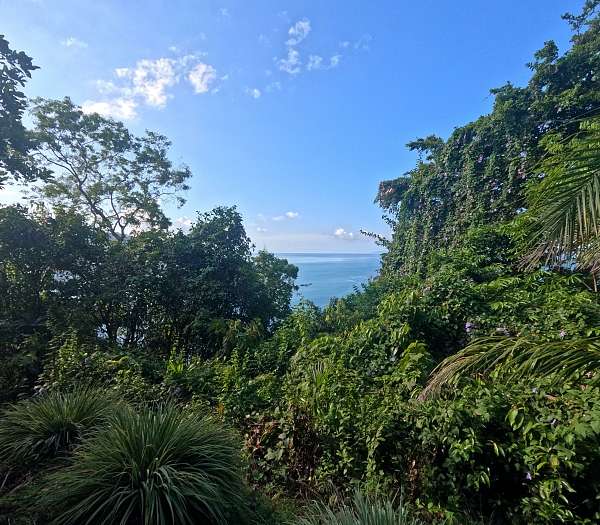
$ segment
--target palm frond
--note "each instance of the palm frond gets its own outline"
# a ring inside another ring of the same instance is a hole
[[[558,381],[564,381],[587,374],[591,383],[600,382],[600,376],[597,372],[600,368],[600,338],[595,337],[545,342],[526,337],[490,337],[476,340],[461,351],[449,357],[439,364],[434,370],[428,383],[420,395],[421,400],[437,393],[446,385],[455,384],[459,378],[477,374],[488,374],[493,371],[502,376],[504,381],[515,381],[536,376],[546,377],[551,376]]]
[[[544,179],[530,190],[529,195],[531,201],[530,214],[535,218],[536,230],[530,235],[531,253],[526,259],[526,264],[531,267],[541,262],[552,266],[575,264],[581,267],[596,268],[600,261],[600,244],[597,240],[600,236],[600,118],[582,122],[579,134],[557,143],[550,143],[548,149],[550,154],[540,166]]]

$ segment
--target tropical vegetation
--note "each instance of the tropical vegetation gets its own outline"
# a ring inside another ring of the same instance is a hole
[[[532,58],[530,81],[523,88],[508,84],[495,89],[492,112],[456,129],[446,140],[432,135],[407,144],[420,155],[414,170],[381,184],[377,198],[393,231],[390,239],[375,236],[385,249],[379,275],[361,288],[321,309],[305,300],[292,308],[297,268],[271,253],[254,250],[237,209],[223,206],[199,214],[188,230],[174,229],[161,205],[166,198],[180,204],[191,171],[170,161],[168,138],[151,131],[137,138],[121,123],[83,111],[69,99],[27,101],[21,90],[36,66],[0,36],[1,119],[0,183],[33,182],[29,204],[0,207],[0,523],[122,524],[235,523],[352,525],[444,523],[589,524],[600,522],[600,262],[600,1],[588,0],[581,14],[564,16],[573,29],[572,46],[563,54],[549,41]],[[31,114],[29,128],[22,122],[26,108]]]

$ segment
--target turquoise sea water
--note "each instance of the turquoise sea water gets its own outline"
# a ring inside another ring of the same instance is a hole
[[[278,256],[286,259],[299,268],[297,283],[300,287],[294,298],[294,305],[302,298],[309,300],[321,307],[327,305],[332,297],[342,297],[352,292],[377,274],[380,266],[380,254],[325,254],[279,253]]]

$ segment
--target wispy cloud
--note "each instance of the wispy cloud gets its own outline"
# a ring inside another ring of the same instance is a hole
[[[136,111],[137,105],[136,101],[130,98],[116,98],[111,100],[99,101],[93,101],[89,100],[82,103],[82,109],[84,113],[97,113],[104,116],[124,120],[130,120],[136,117]]]
[[[185,216],[183,216],[175,219],[172,224],[171,229],[178,230],[188,231],[191,227],[193,223],[193,222],[192,218]]]
[[[135,67],[131,68],[124,67],[115,70],[117,77],[125,80],[127,85],[124,89],[129,93],[135,96],[140,96],[146,104],[156,107],[165,107],[168,98],[172,96],[167,91],[168,88],[174,86],[178,81],[178,76],[177,69],[179,65],[178,60],[167,58],[160,58],[155,60],[145,59],[138,61]]]
[[[265,89],[266,92],[271,93],[277,91],[281,91],[282,87],[282,86],[281,82],[277,81],[275,81],[268,84]]]
[[[300,55],[298,51],[292,48],[288,49],[287,57],[278,60],[278,66],[280,70],[287,73],[291,75],[296,75],[300,73],[302,64],[300,59]]]
[[[264,233],[268,231],[268,229],[263,227],[257,227],[256,230],[258,233]]]
[[[307,65],[307,70],[321,69],[323,64],[323,59],[321,56],[317,55],[310,55],[309,58]]]
[[[219,12],[222,17],[227,18],[231,16],[230,12],[229,12],[228,8],[222,7],[224,8],[220,8]]]
[[[302,42],[307,37],[311,30],[311,24],[309,19],[303,18],[290,27],[288,31],[288,35],[290,38],[286,41],[286,45],[291,46],[295,46]]]
[[[286,57],[275,59],[277,66],[279,70],[293,76],[300,74],[304,70],[308,71],[325,70],[329,70],[338,67],[342,58],[342,54],[338,53],[332,54],[328,59],[320,54],[310,54],[307,60],[303,61],[300,52],[296,46],[305,40],[312,30],[310,20],[304,17],[288,28],[288,39],[285,43],[287,47]],[[366,48],[370,40],[371,36],[365,34],[358,40],[354,44],[350,41],[343,41],[339,42],[339,47],[344,49],[357,48]]]
[[[366,51],[370,50],[370,45],[373,39],[372,35],[365,33],[353,44],[354,49],[359,50]]]
[[[114,69],[114,78],[110,80],[96,80],[96,87],[100,95],[113,95],[113,97],[100,100],[88,100],[81,106],[85,112],[96,112],[103,115],[128,120],[136,117],[137,109],[142,104],[156,108],[164,108],[168,100],[174,96],[170,90],[184,78],[190,83],[195,93],[200,94],[206,93],[217,78],[217,71],[213,66],[202,62],[197,54],[190,54],[175,58],[144,59],[137,61],[133,67],[122,67]]]
[[[188,79],[194,88],[196,94],[206,93],[210,89],[210,85],[213,83],[217,76],[216,70],[213,66],[201,62],[194,66],[188,74]]]
[[[341,55],[337,54],[330,57],[329,61],[325,61],[322,56],[318,55],[310,55],[306,68],[308,71],[317,70],[323,70],[332,69],[338,66],[341,59]]]
[[[260,98],[262,94],[260,90],[257,88],[246,88],[245,92],[251,97],[255,99],[256,99]]]
[[[298,218],[300,214],[297,212],[293,211],[289,211],[285,213],[286,214],[276,216],[271,219],[274,221],[278,221],[276,222],[287,220],[292,220]]]
[[[61,41],[61,45],[68,48],[87,48],[88,44],[85,42],[73,36],[71,36]]]
[[[334,236],[337,238],[350,241],[356,239],[355,233],[346,231],[344,228],[337,228],[334,232]]]

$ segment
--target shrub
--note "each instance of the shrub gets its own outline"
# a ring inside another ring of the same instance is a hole
[[[238,454],[239,446],[229,433],[212,421],[181,410],[171,405],[165,405],[154,410],[145,408],[138,412],[128,409],[119,410],[111,418],[107,427],[86,439],[74,454],[73,464],[52,476],[53,486],[47,493],[50,502],[62,506],[55,523],[78,524],[148,523],[157,524],[227,523],[233,513],[243,508],[241,479]]]
[[[144,402],[154,402],[160,399],[162,393],[158,385],[151,384],[144,376],[140,360],[130,353],[118,348],[108,349],[82,340],[73,332],[69,332],[63,337],[57,339],[58,348],[46,365],[44,371],[39,378],[38,384],[43,388],[67,390],[76,385],[85,385],[92,388],[96,388],[111,392],[133,403]]]
[[[380,501],[369,498],[357,491],[351,504],[343,506],[336,510],[321,505],[317,506],[316,510],[311,516],[298,520],[296,525],[418,525],[422,522],[411,516],[407,508],[401,503],[396,509],[391,501]]]
[[[50,458],[68,450],[88,431],[106,418],[113,403],[112,399],[105,394],[98,391],[85,389],[77,389],[69,393],[54,392],[14,404],[5,410],[0,421],[0,461],[5,465],[16,466],[30,464],[43,458]]]

